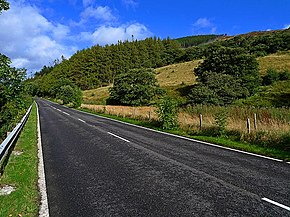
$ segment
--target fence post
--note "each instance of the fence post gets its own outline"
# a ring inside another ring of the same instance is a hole
[[[148,118],[150,122],[151,120],[151,111],[148,112]]]
[[[254,129],[257,130],[257,115],[258,114],[254,113]]]
[[[201,131],[202,129],[202,125],[203,119],[202,118],[202,114],[199,114],[199,127]]]
[[[104,106],[103,108],[103,112],[105,115],[106,111],[106,106]]]
[[[251,129],[250,122],[250,118],[248,118],[247,121],[247,125],[248,133],[250,133]]]

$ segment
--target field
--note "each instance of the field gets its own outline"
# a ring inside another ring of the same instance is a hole
[[[263,57],[258,58],[258,60],[260,67],[260,73],[264,76],[267,70],[268,69],[275,69],[279,71],[284,70],[286,70],[290,71],[290,51],[286,52],[281,52]]]

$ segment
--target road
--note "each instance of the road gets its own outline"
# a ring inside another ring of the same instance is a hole
[[[50,216],[150,216],[254,216],[290,216],[290,164],[237,152],[173,136],[160,133],[77,111],[46,101],[38,99],[43,150],[48,199]]]

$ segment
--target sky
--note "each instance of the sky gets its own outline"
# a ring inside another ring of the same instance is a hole
[[[48,0],[8,0],[11,8],[7,11],[3,11],[0,17],[0,52],[11,58],[13,67],[26,68],[29,76],[40,70],[44,65],[49,66],[57,59],[61,59],[61,55],[68,58],[78,50],[85,49],[97,44],[102,45],[115,43],[119,40],[132,40],[132,34],[134,39],[141,40],[151,36],[176,38],[193,35],[208,34],[224,34],[233,35],[255,31],[263,31],[290,28],[290,0],[180,0],[176,1],[170,0]]]

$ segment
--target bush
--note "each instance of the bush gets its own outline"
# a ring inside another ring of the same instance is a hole
[[[160,122],[162,128],[168,130],[176,129],[178,126],[178,122],[177,118],[178,118],[177,106],[178,106],[176,101],[168,97],[164,97],[166,98],[161,99],[157,105],[157,113],[159,118],[159,122]]]
[[[263,78],[262,76],[262,85],[267,86],[267,85],[271,85],[272,84],[280,79],[280,76],[278,72],[274,69],[269,69],[268,68],[267,73]]]
[[[56,98],[62,100],[63,102],[63,104],[72,104],[73,107],[79,107],[81,104],[82,97],[82,93],[80,89],[78,87],[69,85],[63,85],[65,86],[61,86],[59,91],[57,94]]]
[[[161,92],[155,77],[155,72],[151,69],[135,69],[128,72],[120,74],[115,79],[113,87],[109,89],[110,93],[110,96],[107,102],[109,104],[124,105],[139,106],[144,105],[148,105],[154,98],[156,96]]]
[[[220,46],[212,46],[208,49],[208,53],[205,60],[193,71],[197,77],[199,84],[194,86],[191,93],[190,98],[193,103],[197,103],[221,105],[231,104],[235,100],[247,97],[255,93],[260,85],[260,78],[258,68],[258,64],[255,58],[245,52],[245,50],[237,48],[228,48]]]
[[[218,113],[217,113],[215,118],[215,122],[217,126],[219,135],[223,136],[224,135],[225,135],[227,123],[227,110],[225,109],[220,110]]]
[[[206,104],[222,105],[231,104],[235,100],[246,97],[249,93],[246,88],[241,86],[241,81],[228,74],[220,74],[213,72],[208,74],[202,83],[197,84],[193,87],[189,96],[191,103]]]

